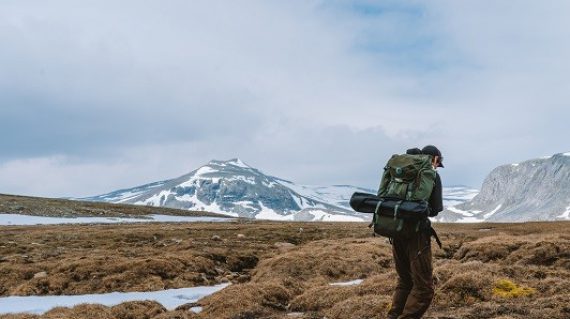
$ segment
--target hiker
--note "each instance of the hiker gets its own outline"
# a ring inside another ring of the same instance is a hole
[[[391,238],[393,255],[396,269],[399,277],[396,289],[393,296],[392,306],[388,313],[388,319],[418,319],[422,317],[430,305],[434,295],[434,287],[432,271],[431,237],[434,233],[429,219],[425,218],[420,224],[419,231],[409,238]],[[430,217],[435,216],[443,210],[442,191],[442,185],[440,177],[436,170],[435,182],[428,203]],[[439,167],[444,167],[442,163],[443,159],[441,152],[434,145],[428,145],[421,150],[417,148],[408,150],[406,154],[419,155],[432,155],[432,164],[434,171]]]

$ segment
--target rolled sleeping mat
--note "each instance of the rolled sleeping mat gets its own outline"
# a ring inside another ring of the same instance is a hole
[[[363,213],[374,213],[379,202],[382,201],[379,211],[379,215],[393,217],[395,213],[397,204],[399,204],[398,211],[398,216],[407,219],[418,219],[427,217],[429,213],[428,204],[426,201],[402,201],[398,199],[388,198],[381,198],[376,195],[372,194],[356,192],[352,196],[350,200],[350,205],[355,211]]]

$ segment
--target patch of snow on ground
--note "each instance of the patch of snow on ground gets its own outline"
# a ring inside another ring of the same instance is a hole
[[[218,222],[231,221],[231,219],[220,217],[181,216],[165,215],[146,215],[139,218],[100,217],[54,217],[38,216],[15,214],[0,214],[0,226],[20,226],[43,225],[76,224],[105,224],[128,223],[161,222]]]
[[[313,216],[312,221],[338,222],[363,222],[364,220],[355,216],[344,215],[340,214],[334,214],[328,213],[324,211],[318,210],[305,210],[307,211],[303,211],[303,213],[307,213]]]
[[[517,167],[521,164],[515,163],[514,164],[510,164],[512,165],[510,166]]]
[[[570,152],[568,152],[566,153],[561,154],[564,156],[570,156]]]
[[[488,213],[484,214],[483,218],[486,219],[487,219],[496,213],[502,206],[502,204],[499,204],[495,209]]]
[[[195,307],[190,308],[191,311],[195,313],[200,313],[203,309],[203,307],[197,306]]]
[[[0,297],[0,314],[17,313],[25,313],[42,314],[56,307],[73,307],[82,303],[99,304],[106,306],[114,306],[124,302],[135,301],[154,300],[161,304],[168,310],[173,310],[177,307],[184,304],[198,301],[200,299],[221,290],[230,284],[221,284],[216,286],[173,289],[150,292],[128,292],[126,293],[116,292],[104,294],[98,294],[67,296],[22,296]]]
[[[328,285],[333,286],[351,286],[360,285],[363,281],[363,279],[359,279],[355,280],[344,282],[331,283]]]
[[[456,221],[458,223],[480,223],[485,221],[476,217],[464,217]]]

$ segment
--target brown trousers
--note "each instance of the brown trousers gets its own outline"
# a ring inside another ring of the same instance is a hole
[[[420,319],[429,307],[434,295],[434,287],[432,270],[431,235],[426,232],[418,232],[408,239],[394,239],[392,247],[396,270],[398,274],[399,278],[397,286],[393,296],[392,306],[388,314],[388,318],[411,319]]]

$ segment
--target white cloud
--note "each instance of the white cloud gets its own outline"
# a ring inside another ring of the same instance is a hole
[[[86,195],[179,175],[213,158],[224,159],[238,156],[272,174],[306,183],[352,183],[373,188],[376,171],[392,152],[430,143],[439,145],[446,159],[444,182],[477,185],[492,167],[567,149],[568,83],[570,45],[568,41],[567,2],[484,2],[476,1],[394,2],[252,1],[245,3],[222,1],[120,1],[6,1],[0,4],[0,42],[4,43],[0,56],[0,132],[6,139],[1,159],[0,192],[61,196]]]

